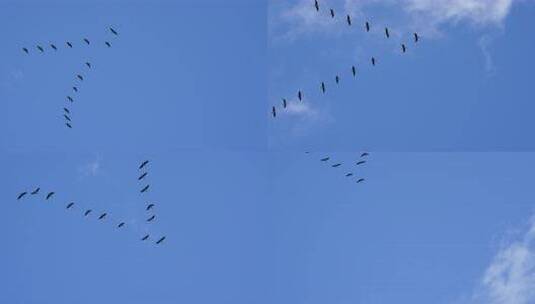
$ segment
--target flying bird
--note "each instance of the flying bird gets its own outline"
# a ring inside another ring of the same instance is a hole
[[[352,73],[355,78],[356,76],[356,67],[354,66],[352,66]]]
[[[366,25],[366,31],[369,32],[370,30],[370,26],[369,22],[366,22],[365,27]]]
[[[29,52],[27,48],[23,47],[22,50],[26,53],[28,54]]]
[[[364,152],[362,153],[361,153],[360,157],[364,157],[369,156],[369,153],[368,152]]]
[[[272,115],[275,119],[276,115],[276,109],[273,105],[272,107]]]
[[[71,87],[73,88],[73,91],[78,92],[78,88],[75,86]]]
[[[44,50],[41,46],[37,45],[37,48],[40,50],[38,51],[44,52]]]
[[[57,51],[57,47],[53,44],[50,44],[50,47],[56,51]]]
[[[377,65],[376,64],[376,60],[373,56],[371,59],[371,61],[373,66]]]
[[[386,26],[385,29],[385,34],[387,38],[390,38],[390,35],[389,30]]]
[[[74,204],[74,202],[69,203],[66,207],[66,209],[67,209],[71,208]],[[86,212],[87,214],[87,211]]]
[[[78,74],[77,77],[79,79],[82,81],[84,80],[83,76],[82,76]]]
[[[330,9],[330,13],[332,18],[336,17],[335,16],[335,13],[333,9]]]
[[[144,178],[148,173],[149,172],[147,172],[143,173],[140,177],[139,175],[138,180],[140,180]]]
[[[406,51],[406,45],[405,44],[401,44],[402,52],[405,53]]]
[[[314,4],[317,11],[319,11],[319,4],[317,0],[315,0],[315,4]]]
[[[416,33],[414,33],[414,39],[415,43],[419,41],[419,35]]]
[[[156,243],[157,244],[159,244],[165,240],[166,238],[164,235],[163,237],[159,239]]]
[[[146,185],[143,189],[142,188],[140,192],[143,193],[147,191],[150,186],[151,185]]]
[[[145,235],[141,240],[144,241],[148,239],[149,238],[149,234]]]
[[[66,120],[70,122],[71,121],[70,117],[65,114],[63,115]]]
[[[146,166],[149,162],[149,160],[144,160],[146,161],[143,161],[139,167],[139,169],[141,169]]]
[[[355,164],[358,165],[364,164],[367,162],[365,161],[360,161]]]
[[[68,46],[68,47],[72,48],[73,47],[71,43],[70,42],[66,42],[66,43]]]
[[[49,192],[46,197],[46,201],[47,200],[52,197],[55,193],[56,192]]]
[[[150,204],[146,207],[146,211],[147,211],[154,207],[155,205],[151,203],[152,204]]]
[[[336,168],[342,165],[339,163],[332,165],[333,168]]]
[[[33,192],[32,190],[31,195],[35,195],[38,194],[38,193],[40,190],[39,186],[38,188],[36,188]]]
[[[71,124],[67,123],[65,123],[68,128],[72,128]]]
[[[90,43],[90,41],[86,38],[82,39],[87,43],[88,46]]]
[[[286,108],[287,106],[287,100],[284,98],[282,99],[283,103],[283,108]]]
[[[91,68],[91,63],[87,62],[85,63],[88,68]]]
[[[72,97],[71,96],[67,96],[67,99],[72,103],[74,101]]]
[[[86,210],[84,214],[84,216],[88,216],[90,212],[91,214],[92,210],[90,209],[88,210]]]
[[[17,198],[17,200],[19,200],[27,194],[26,190],[25,192],[20,193]]]
[[[328,157],[320,159],[320,161],[324,162],[329,160],[330,158],[331,157]]]
[[[347,16],[347,22],[350,27],[351,25],[351,18],[348,14]]]
[[[64,107],[63,109],[65,110],[63,111],[67,113],[70,114],[70,111],[66,108]]]
[[[337,84],[339,83],[340,79],[338,75],[336,75],[335,80]]]
[[[116,32],[111,26],[110,28],[109,28],[112,33],[117,36],[118,36],[117,30]]]
[[[303,95],[301,91],[299,89],[298,94],[298,98],[301,102],[302,100]]]
[[[353,173],[348,173],[344,176],[349,177],[353,176]]]
[[[100,215],[98,219],[101,220],[105,218],[107,214],[108,213],[104,213]]]
[[[126,223],[122,222],[118,224],[117,228],[120,228],[124,226],[125,224]]]
[[[155,215],[152,215],[151,217],[147,219],[147,222],[150,222],[154,220],[155,219]]]
[[[325,91],[326,91],[324,82],[322,82],[321,85],[322,92],[325,93]]]
[[[363,178],[361,178],[357,180],[357,183],[361,183],[365,181],[365,179]]]
[[[105,43],[108,47],[112,47],[111,46],[110,42],[106,41]]]

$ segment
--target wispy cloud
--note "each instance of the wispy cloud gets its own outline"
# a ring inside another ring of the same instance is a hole
[[[101,168],[101,158],[99,155],[98,157],[88,163],[81,166],[78,169],[79,174],[83,177],[92,176],[97,176]]]
[[[465,303],[476,304],[531,304],[535,302],[535,217],[530,222],[530,226],[522,237],[502,247],[493,259],[491,263],[487,268],[473,296]]]

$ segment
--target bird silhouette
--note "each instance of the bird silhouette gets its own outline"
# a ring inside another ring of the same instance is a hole
[[[37,45],[37,49],[42,52],[44,52],[44,50],[41,46]]]
[[[68,128],[72,128],[72,125],[68,123],[65,123],[65,124]]]
[[[321,159],[320,160],[320,161],[325,162],[329,160],[330,158],[331,157],[326,157]]]
[[[341,163],[338,163],[331,166],[334,168],[336,168],[342,165]]]
[[[348,173],[344,176],[349,177],[353,176],[353,173]]]
[[[360,157],[364,157],[369,156],[369,153],[368,152],[364,152],[362,153],[361,153]]]
[[[405,53],[406,51],[406,45],[405,44],[401,44],[402,52]]]
[[[27,54],[29,54],[29,52],[27,48],[25,47],[23,47],[22,50]]]
[[[87,62],[85,63],[88,68],[91,68],[91,63],[89,62]]]
[[[356,67],[354,66],[352,66],[352,73],[355,78],[356,76]]]
[[[73,47],[71,43],[70,42],[66,42],[66,43],[69,48],[72,48]]]
[[[140,180],[144,178],[148,173],[149,172],[147,172],[143,173],[140,177],[139,175],[138,180]]]
[[[287,106],[287,100],[284,98],[282,99],[283,103],[283,108],[286,108]]]
[[[415,43],[418,42],[420,37],[419,36],[417,33],[414,33],[414,41]]]
[[[90,41],[86,38],[84,38],[83,41],[86,42],[87,45],[90,45]]]
[[[149,234],[145,235],[141,240],[144,241],[148,239],[149,238]]]
[[[337,74],[335,77],[335,82],[338,84],[340,80],[340,78]]]
[[[109,28],[112,33],[117,36],[118,36],[118,34],[116,30],[115,30],[111,27]]]
[[[64,108],[64,112],[68,113],[69,115],[70,113],[69,109],[68,109],[64,107],[63,110]]]
[[[67,99],[72,103],[74,101],[72,97],[71,96],[67,96]]]
[[[141,193],[143,193],[147,191],[149,189],[150,185],[146,185],[143,189],[140,190]]]
[[[39,186],[38,188],[36,188],[33,192],[32,190],[31,195],[35,195],[38,194],[38,193],[40,190]]]
[[[83,76],[82,76],[78,74],[77,77],[79,80],[83,81],[84,80]]]
[[[363,178],[361,178],[357,180],[357,183],[361,183],[365,181],[365,179]]]
[[[366,27],[366,31],[369,32],[370,30],[370,23],[368,22],[366,22],[365,27]]]
[[[386,26],[385,29],[385,34],[387,38],[390,38],[390,35],[389,30]]]
[[[84,216],[88,216],[92,211],[93,210],[89,209],[84,212]]]
[[[273,105],[272,107],[272,115],[275,119],[276,115],[276,109]]]
[[[154,204],[150,203],[152,204],[150,204],[146,207],[146,211],[150,210],[151,209],[156,205]]]
[[[57,47],[53,44],[50,44],[50,47],[56,51],[57,51]]]
[[[317,11],[319,11],[319,4],[317,0],[315,0],[315,4],[314,5]]]
[[[78,92],[78,88],[75,86],[72,87],[73,91]]]
[[[46,200],[50,199],[55,193],[56,192],[49,192],[46,197]]]
[[[336,17],[335,16],[335,13],[333,9],[330,9],[330,13],[332,18]]]
[[[111,43],[107,41],[104,43],[108,46],[106,47],[111,47]]]
[[[298,98],[301,102],[302,101],[303,95],[301,91],[299,89],[298,94]]]
[[[105,218],[107,214],[108,213],[104,213],[100,215],[98,219],[101,220]]]
[[[117,228],[120,228],[124,226],[125,224],[126,223],[122,222],[118,224]]]
[[[326,90],[324,82],[322,82],[321,85],[321,89],[324,94]]]
[[[167,238],[164,236],[160,238],[156,243],[157,244],[159,244],[165,240]]]
[[[351,26],[351,19],[350,15],[347,15],[347,19],[346,17],[348,25]]]
[[[155,219],[155,215],[152,215],[151,217],[147,219],[147,222],[150,222],[154,220]]]
[[[144,160],[146,161],[143,161],[139,167],[139,169],[141,169],[146,166],[149,162],[149,160]]]
[[[376,64],[376,60],[373,56],[371,59],[371,61],[373,66],[377,65]]]
[[[71,120],[71,118],[65,114],[63,115],[66,120],[70,122]]]
[[[355,164],[357,165],[361,165],[366,163],[366,161],[359,161]]]
[[[19,200],[27,194],[26,190],[25,192],[20,193],[17,198],[17,200]]]
[[[73,202],[69,203],[66,207],[66,209],[72,208],[71,207],[75,204]]]

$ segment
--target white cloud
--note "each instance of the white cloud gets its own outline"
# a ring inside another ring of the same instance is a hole
[[[522,238],[505,246],[496,254],[481,280],[480,285],[469,303],[478,304],[528,304],[535,303],[535,219],[532,219],[528,230]]]
[[[484,35],[479,39],[478,43],[484,58],[485,69],[490,75],[494,74],[494,73],[496,69],[492,56],[489,49],[491,44],[492,44],[493,38],[489,35]]]
[[[86,164],[78,168],[79,174],[85,177],[86,176],[95,176],[99,173],[101,166],[101,159],[102,158],[98,157],[94,160],[93,160]]]

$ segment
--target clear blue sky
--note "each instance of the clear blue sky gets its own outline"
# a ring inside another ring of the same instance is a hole
[[[187,1],[125,2],[52,1],[46,4],[26,0],[0,2],[0,25],[3,29],[0,69],[1,120],[0,153],[3,217],[0,223],[4,246],[0,246],[0,303],[270,303],[306,304],[325,303],[476,303],[469,301],[502,245],[518,239],[532,213],[534,153],[467,153],[466,150],[532,150],[529,72],[533,69],[533,41],[523,36],[534,7],[527,5],[512,10],[503,31],[476,29],[460,25],[440,29],[448,34],[425,41],[403,59],[386,44],[366,38],[384,57],[374,72],[363,66],[355,87],[343,86],[324,103],[315,98],[313,118],[281,114],[276,122],[268,116],[271,103],[286,94],[294,94],[301,84],[308,99],[317,76],[334,74],[333,62],[342,67],[358,46],[344,42],[348,34],[334,32],[304,33],[286,41],[274,38],[289,29],[289,24],[272,25],[277,12],[296,3],[292,1]],[[493,67],[490,72],[476,39],[491,34]],[[138,164],[149,158],[147,182],[152,186],[146,195],[139,195]],[[70,106],[74,129],[63,126],[62,110],[68,93],[77,98]],[[109,220],[97,222],[94,215],[85,219],[79,206],[109,213]],[[156,222],[146,225],[144,207],[147,201],[155,203]],[[168,236],[162,246],[138,240],[144,234]],[[353,165],[363,148],[372,152],[368,163],[359,169]],[[17,193],[40,186],[42,194],[16,201]],[[54,43],[61,49],[38,54],[34,45]],[[76,96],[70,89],[81,71],[85,78]],[[343,176],[349,170],[366,179],[364,184]],[[128,229],[117,230],[111,222],[124,219]],[[120,31],[117,38],[106,31],[109,25]],[[42,200],[47,191],[57,192],[51,201]],[[455,151],[450,153],[399,152],[404,151]],[[75,43],[73,50],[65,48],[66,39]],[[84,36],[91,40],[91,46],[81,46]],[[74,210],[65,210],[66,203],[76,202]],[[109,50],[102,44],[107,39],[114,44]],[[319,158],[331,156],[330,163],[320,163]],[[94,65],[90,71],[83,65],[88,60]],[[20,48],[29,47],[31,54],[26,56]],[[329,167],[336,161],[344,164],[339,168]]]

